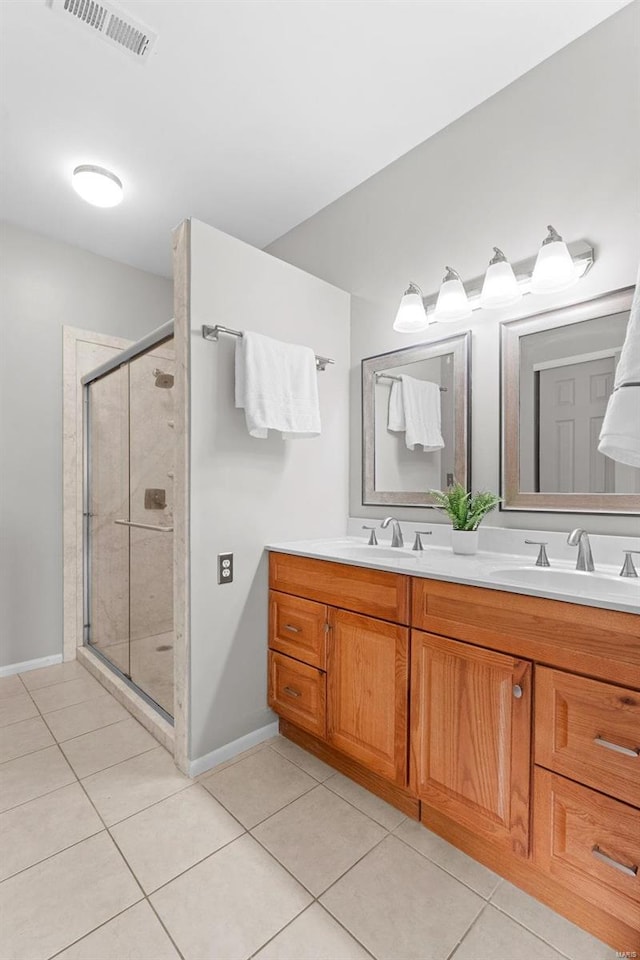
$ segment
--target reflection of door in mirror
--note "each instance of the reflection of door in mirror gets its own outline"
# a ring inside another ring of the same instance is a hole
[[[537,370],[538,422],[539,472],[537,492],[572,492],[576,490],[577,477],[582,478],[580,490],[591,493],[615,493],[615,463],[597,450],[598,440],[609,397],[612,391],[615,369],[615,356],[611,356]]]
[[[538,331],[520,338],[520,490],[535,493],[640,494],[640,470],[613,461],[597,451],[599,436],[609,397],[613,389],[616,368],[625,335],[629,315],[627,311]]]
[[[377,491],[409,492],[443,488],[452,480],[454,472],[454,399],[453,354],[446,354],[386,369],[375,378],[375,487]],[[443,449],[426,451],[420,444],[408,449],[405,431],[393,431],[389,425],[389,408],[392,390],[401,374],[439,385],[440,411],[440,430],[444,444]]]

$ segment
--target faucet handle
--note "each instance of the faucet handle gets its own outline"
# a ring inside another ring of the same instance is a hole
[[[622,577],[626,577],[630,578],[639,577],[631,555],[640,554],[640,550],[624,550],[625,558],[624,563],[619,575]]]
[[[362,525],[362,530],[369,530],[370,534],[368,544],[372,546],[378,545],[376,534],[376,530],[375,526]]]
[[[536,566],[546,567],[550,567],[550,563],[546,551],[547,541],[534,541],[525,539],[524,543],[528,545],[537,545],[540,547],[536,561]]]
[[[432,534],[431,530],[426,531],[422,530],[416,530],[415,533],[415,537],[413,545],[412,550],[417,551],[423,551],[424,549],[421,539],[422,536]]]

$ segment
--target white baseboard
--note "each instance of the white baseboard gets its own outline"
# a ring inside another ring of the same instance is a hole
[[[238,739],[220,747],[203,756],[189,762],[189,776],[195,777],[268,739],[278,735],[278,722],[276,721],[249,733]]]
[[[4,666],[0,666],[0,677],[4,677],[41,668],[61,663],[63,659],[62,654],[57,654]]]

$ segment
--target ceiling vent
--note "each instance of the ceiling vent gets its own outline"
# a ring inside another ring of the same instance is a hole
[[[47,4],[54,13],[68,20],[72,19],[83,25],[111,46],[116,48],[138,63],[144,63],[148,61],[157,39],[157,34],[146,26],[112,3],[100,2],[96,0],[46,0]]]

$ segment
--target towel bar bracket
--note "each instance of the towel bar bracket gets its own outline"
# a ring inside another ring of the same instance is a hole
[[[203,339],[218,342],[220,334],[225,334],[239,338],[243,338],[243,332],[238,330],[221,325],[202,325],[202,335]],[[315,355],[316,367],[318,371],[324,371],[327,365],[336,363],[333,359],[317,355]]]

